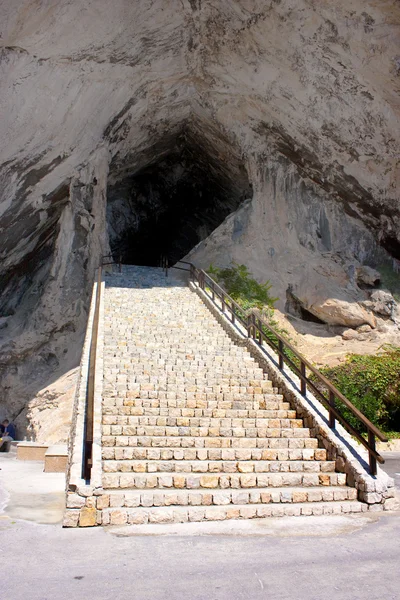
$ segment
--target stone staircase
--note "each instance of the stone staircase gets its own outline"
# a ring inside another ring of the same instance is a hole
[[[335,472],[335,463],[327,460],[326,454],[282,396],[278,393],[246,348],[235,344],[199,298],[179,277],[171,273],[167,279],[160,269],[140,267],[124,267],[123,274],[107,274],[104,304],[104,368],[102,414],[102,482],[104,494],[97,504],[102,510],[102,524],[179,522],[290,515],[333,514],[366,511],[368,506],[357,501],[357,489],[346,486],[346,474]]]

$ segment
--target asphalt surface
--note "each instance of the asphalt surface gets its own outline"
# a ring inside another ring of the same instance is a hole
[[[31,522],[15,517],[18,511],[10,506],[15,496],[15,483],[9,494],[7,477],[17,476],[18,465],[8,466],[0,462],[3,468],[0,484],[3,488],[3,504],[8,504],[0,518],[0,571],[2,575],[0,597],[16,600],[62,600],[66,598],[92,600],[178,600],[256,600],[261,599],[294,600],[400,600],[400,513],[361,515],[345,517],[311,517],[261,520],[235,523],[191,524],[176,527],[146,528],[147,536],[132,528],[67,530],[54,523],[54,497],[50,509],[46,504],[41,520],[51,519],[52,524],[41,524],[38,510],[29,513]],[[387,471],[400,472],[400,453],[386,463]],[[53,481],[51,494],[57,494],[57,484]],[[31,490],[30,501],[40,501]],[[24,480],[20,478],[21,494],[24,487]],[[20,505],[20,512],[24,511],[25,502]]]

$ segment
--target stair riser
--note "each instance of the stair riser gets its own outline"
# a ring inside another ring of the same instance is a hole
[[[107,447],[102,450],[102,460],[159,460],[180,461],[184,460],[237,461],[246,461],[250,460],[259,461],[277,461],[281,462],[290,461],[319,461],[326,462],[326,451],[322,449],[295,449],[291,450],[287,449],[260,449],[254,448],[244,449],[224,448],[226,449],[169,448],[158,448],[128,447],[124,448],[112,447]]]
[[[154,460],[123,460],[119,461],[113,460],[107,460],[103,461],[103,471],[106,473],[113,473],[117,472],[124,473],[155,473],[159,472],[168,473],[245,473],[286,473],[290,472],[297,473],[320,473],[333,472],[335,469],[335,462],[331,461],[322,462],[318,461],[281,461],[277,462],[271,461],[212,461],[208,462],[199,460],[192,461],[174,460],[173,459],[164,461]]]
[[[248,418],[244,419],[240,419],[205,417],[139,416],[128,416],[128,425],[115,425],[103,424],[103,435],[133,435],[129,430],[133,427],[161,427],[210,428],[227,429],[231,430],[236,429],[243,429],[247,430],[252,428],[263,429],[303,429],[303,421],[299,419],[269,419],[265,418],[255,419]]]
[[[296,412],[291,410],[261,410],[201,409],[159,408],[146,408],[125,406],[115,410],[113,415],[103,414],[103,425],[124,425],[128,424],[127,416],[165,417],[177,418],[181,417],[214,418],[257,419],[261,418],[276,419],[296,419]]]
[[[118,506],[130,508],[137,507],[169,506],[173,505],[182,506],[208,506],[270,504],[293,504],[307,502],[340,502],[357,499],[357,491],[353,488],[295,489],[282,489],[238,490],[219,490],[216,494],[212,491],[197,490],[193,491],[178,490],[162,491],[129,491],[116,494],[110,489],[109,496],[109,506]]]
[[[290,404],[286,402],[258,401],[252,401],[250,400],[242,401],[237,400],[223,401],[186,400],[181,398],[173,399],[169,399],[145,398],[133,400],[120,396],[114,397],[105,397],[103,400],[103,413],[108,414],[119,414],[116,412],[124,407],[139,408],[172,408],[212,410],[286,410],[290,410]]]
[[[301,486],[305,487],[318,486],[333,486],[346,484],[346,475],[335,473],[274,473],[260,474],[256,473],[248,474],[185,474],[159,474],[103,473],[103,489],[120,488],[153,489],[175,488],[180,489],[197,489],[204,488],[208,489],[227,488],[261,488],[292,487]]]
[[[309,438],[310,434],[309,429],[303,428],[274,429],[250,427],[252,428],[228,428],[190,427],[170,427],[142,426],[138,427],[132,426],[124,426],[121,436],[103,436],[104,442],[108,437],[153,436],[180,437],[231,437],[240,438],[247,437],[252,438],[256,437],[263,438]],[[118,445],[116,441],[111,445]]]
[[[126,436],[104,436],[101,444],[105,447],[157,447],[188,448],[239,448],[280,449],[314,449],[318,448],[318,440],[311,438],[236,438],[175,436],[171,437],[157,436],[134,436],[130,437]]]

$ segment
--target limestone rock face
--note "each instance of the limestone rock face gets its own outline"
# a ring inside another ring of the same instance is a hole
[[[400,63],[399,40],[400,8],[398,1],[332,0],[143,0],[134,3],[127,0],[3,0],[0,5],[0,140],[0,373],[1,413],[26,424],[26,406],[38,393],[78,364],[94,272],[109,246],[106,222],[107,189],[165,159],[176,148],[178,139],[201,154],[203,166],[224,189],[248,177],[253,194],[209,237],[209,226],[199,233],[200,245],[189,255],[201,266],[238,260],[247,264],[259,279],[269,278],[282,303],[288,285],[319,281],[327,299],[336,298],[353,303],[368,299],[355,286],[354,271],[363,264],[374,264],[390,256],[400,259],[400,210],[396,189],[399,182],[399,113]],[[354,320],[373,325],[362,313]]]

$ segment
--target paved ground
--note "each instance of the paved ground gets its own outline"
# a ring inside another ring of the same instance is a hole
[[[235,600],[246,599],[303,600],[366,600],[398,600],[400,596],[400,513],[376,516],[322,517],[270,519],[240,523],[189,524],[147,529],[147,536],[140,529],[90,530],[64,530],[55,522],[61,515],[59,502],[64,477],[42,473],[40,463],[22,463],[0,456],[0,504],[8,504],[0,518],[1,597],[16,600],[62,600],[66,598],[94,600],[164,600]],[[389,457],[388,470],[400,472],[400,453]]]

